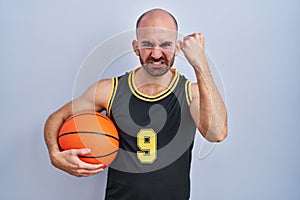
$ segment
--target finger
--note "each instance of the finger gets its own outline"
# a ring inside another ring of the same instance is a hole
[[[192,34],[190,35],[188,35],[183,38],[183,42],[185,42],[189,40],[194,37]]]
[[[185,46],[185,45],[183,41],[179,41],[179,45],[182,50]]]
[[[84,155],[89,153],[92,151],[88,148],[84,148],[80,149],[71,149],[66,151],[69,151],[71,155]]]
[[[101,163],[99,164],[93,164],[87,163],[79,159],[78,155],[84,155],[88,153],[90,153],[91,150],[87,148],[82,148],[84,149],[73,149],[65,151],[65,153],[66,153],[72,156],[72,157],[69,161],[71,165],[70,167],[74,168],[75,169],[81,169],[92,170],[102,168],[106,167],[105,166],[105,165]]]
[[[88,170],[80,169],[72,171],[72,173],[71,174],[76,176],[79,177],[86,177],[94,175],[104,171],[104,169],[102,168],[98,168],[100,169],[92,170]]]
[[[200,33],[198,34],[199,36],[198,35],[200,42],[203,47],[204,47],[205,44],[204,39],[204,34]]]
[[[90,175],[94,175],[98,173],[102,172],[105,170],[102,168],[98,168],[100,169],[93,170],[89,170],[88,173]]]
[[[197,37],[198,33],[193,33],[187,36],[191,37],[195,37],[193,38]]]
[[[190,34],[184,37],[184,40],[192,39],[193,38],[197,38],[198,34],[199,33],[193,33],[191,34]]]
[[[185,37],[186,39],[193,38],[198,39],[196,40],[204,39],[204,37],[203,33],[195,33],[191,34]]]
[[[102,164],[92,164],[84,162],[80,160],[80,164],[79,168],[86,170],[97,170],[105,167],[105,165],[101,163]]]

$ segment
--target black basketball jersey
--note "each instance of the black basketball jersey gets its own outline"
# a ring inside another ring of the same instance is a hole
[[[191,101],[191,91],[190,93],[191,82],[177,72],[177,70],[172,68],[174,76],[169,86],[162,92],[154,96],[149,96],[141,93],[135,85],[134,80],[135,71],[134,70],[119,77],[112,79],[112,88],[107,109],[108,114],[115,124],[118,130],[120,139],[120,148],[117,157],[108,169],[108,176],[105,200],[182,200],[189,199],[190,193],[190,171],[191,155],[196,127],[190,114],[189,105]]]

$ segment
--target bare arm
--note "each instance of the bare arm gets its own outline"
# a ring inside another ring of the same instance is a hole
[[[204,38],[203,34],[193,34],[185,37],[183,42],[181,42],[181,48],[185,56],[192,66],[193,66],[197,80],[197,83],[192,84],[192,100],[190,108],[193,119],[195,122],[199,131],[208,141],[213,142],[221,142],[226,138],[228,130],[227,125],[227,113],[225,105],[221,96],[215,84],[213,79],[205,56],[204,49]]]
[[[85,176],[89,176],[97,173],[104,170],[102,164],[97,165],[93,164],[89,164],[82,161],[78,158],[78,154],[85,154],[89,153],[89,149],[73,149],[60,152],[57,141],[57,135],[61,126],[67,118],[76,113],[81,111],[92,110],[97,110],[97,111],[105,109],[109,95],[111,87],[111,80],[103,80],[96,83],[87,89],[83,95],[78,98],[74,100],[69,102],[53,113],[49,116],[45,124],[44,131],[44,138],[49,152],[51,163],[56,167],[72,175],[80,177]]]

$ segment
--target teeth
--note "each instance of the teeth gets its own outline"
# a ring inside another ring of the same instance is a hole
[[[159,65],[163,64],[163,61],[159,62],[153,62],[151,63],[155,65]]]

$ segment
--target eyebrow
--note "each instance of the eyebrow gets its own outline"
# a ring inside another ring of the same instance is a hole
[[[145,45],[154,45],[149,41],[142,41],[142,44]]]
[[[160,46],[165,45],[172,45],[174,43],[170,41],[165,41],[167,42],[162,42],[164,43],[160,44]]]
[[[160,44],[158,45],[160,46],[167,45],[171,45],[174,43],[170,41],[166,41]],[[153,43],[149,41],[142,41],[142,44],[145,45],[153,45]]]

